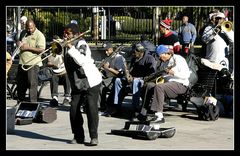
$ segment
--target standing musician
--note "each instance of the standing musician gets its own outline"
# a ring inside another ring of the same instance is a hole
[[[17,90],[18,102],[25,101],[25,95],[28,88],[29,88],[29,94],[30,100],[31,102],[35,102],[37,101],[38,83],[38,76],[39,68],[43,65],[41,60],[41,56],[37,55],[39,54],[45,50],[46,46],[46,41],[45,37],[42,32],[41,32],[37,29],[33,20],[29,19],[26,22],[26,31],[21,31],[19,43],[17,43],[20,48],[20,52],[19,57],[20,58],[17,76]],[[26,68],[33,66],[32,68],[26,71],[22,69],[22,64]],[[33,58],[37,58],[30,61],[28,61],[32,59]],[[27,30],[27,33],[26,37],[25,34]],[[25,36],[24,38],[21,37]]]
[[[215,19],[213,20],[214,24],[212,25],[207,26],[204,30],[202,37],[203,42],[206,43],[206,56],[205,58],[214,63],[217,63],[222,65],[229,69],[229,61],[227,58],[227,57],[229,54],[229,45],[233,45],[234,39],[234,34],[232,30],[231,30],[228,32],[225,31],[221,29],[221,24],[224,22],[225,16],[223,13],[219,12],[212,15]]]
[[[102,77],[91,56],[91,51],[89,46],[86,41],[82,37],[78,40],[78,35],[80,30],[78,25],[74,23],[70,23],[65,27],[64,36],[68,40],[72,41],[73,43],[66,42],[66,47],[64,53],[64,62],[65,66],[71,86],[71,96],[70,119],[71,127],[74,138],[68,143],[75,144],[81,144],[85,143],[85,137],[83,123],[84,123],[82,113],[80,107],[85,103],[88,126],[88,129],[91,140],[89,145],[94,146],[98,145],[98,126],[99,122],[98,109],[98,101],[101,83],[102,81]],[[77,40],[73,41],[74,37]]]
[[[145,120],[146,120],[147,108],[147,104],[149,104],[151,100],[152,96],[153,97],[150,109],[155,113],[155,117],[151,119],[152,121],[161,123],[165,122],[165,121],[163,117],[163,107],[165,98],[175,98],[179,95],[177,94],[182,94],[186,92],[189,84],[189,80],[188,79],[190,75],[189,68],[185,59],[181,56],[177,54],[174,54],[172,47],[168,47],[164,45],[161,45],[157,47],[156,52],[157,55],[162,62],[159,67],[157,67],[158,72],[159,71],[165,71],[166,75],[163,76],[165,82],[161,84],[157,84],[154,82],[147,82],[143,100],[143,106],[141,112],[137,117],[140,121]]]

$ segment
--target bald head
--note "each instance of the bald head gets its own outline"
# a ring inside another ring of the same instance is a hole
[[[27,31],[31,34],[33,34],[36,29],[36,28],[35,24],[33,20],[30,19],[26,21],[26,27]]]

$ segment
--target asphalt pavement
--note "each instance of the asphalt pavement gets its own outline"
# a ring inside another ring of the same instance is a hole
[[[176,131],[175,135],[170,138],[158,138],[154,140],[150,140],[128,136],[116,135],[111,133],[111,130],[118,130],[123,128],[126,121],[129,121],[129,113],[131,109],[131,97],[126,97],[123,104],[123,111],[125,114],[121,117],[109,117],[99,116],[99,126],[98,130],[99,134],[99,142],[98,146],[86,146],[90,140],[87,125],[86,114],[83,113],[86,144],[71,144],[67,143],[73,138],[70,125],[69,112],[70,105],[61,105],[55,109],[57,110],[57,119],[51,123],[34,123],[26,125],[14,125],[14,128],[12,132],[6,135],[6,150],[234,150],[234,118],[221,117],[216,121],[204,121],[198,120],[198,117],[194,108],[190,103],[188,106],[188,112],[181,111],[181,105],[178,105],[174,100],[171,105],[165,108],[164,115],[166,122],[160,125],[161,128],[167,128],[174,127]],[[49,84],[44,87],[40,97],[41,101],[47,105],[51,99],[50,92],[50,87]],[[16,104],[16,100],[10,99],[6,99],[7,108],[10,108]],[[63,87],[59,85],[59,91],[60,95],[59,100],[60,104],[63,100]]]

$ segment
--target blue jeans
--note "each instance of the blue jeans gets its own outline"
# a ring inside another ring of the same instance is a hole
[[[132,104],[135,109],[139,107],[140,99],[141,88],[143,87],[144,81],[140,78],[134,78],[132,84],[132,94],[133,92],[132,99]]]
[[[122,100],[124,89],[126,88],[127,82],[126,78],[125,77],[123,78],[115,78],[113,81],[115,82],[113,83],[114,85],[112,89],[114,89],[114,97],[113,104],[119,104],[121,105],[123,98]]]

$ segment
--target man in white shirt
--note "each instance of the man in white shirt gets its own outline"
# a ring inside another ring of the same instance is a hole
[[[220,27],[221,25],[224,21],[225,16],[223,13],[220,12],[216,13],[215,14],[215,21],[214,19],[215,25],[210,25],[205,28],[202,36],[202,40],[207,44],[206,49],[206,56],[205,58],[214,63],[218,63],[224,66],[228,69],[229,69],[229,61],[227,58],[227,57],[229,53],[229,45],[233,44],[234,40],[234,34],[232,30],[228,32],[223,31]]]
[[[164,72],[163,76],[164,80],[164,83],[157,84],[154,82],[148,82],[146,85],[146,89],[144,94],[143,103],[143,107],[140,114],[136,117],[141,121],[146,120],[147,108],[147,104],[149,104],[152,97],[152,101],[151,105],[150,110],[154,112],[155,114],[154,118],[151,119],[151,121],[159,123],[164,123],[165,121],[163,117],[163,106],[165,102],[165,98],[175,98],[180,94],[184,94],[187,90],[187,88],[189,84],[189,80],[190,73],[189,68],[185,59],[181,56],[177,54],[174,54],[172,47],[173,46],[170,47],[165,45],[161,45],[157,47],[156,52],[157,55],[162,62],[158,68],[157,66],[157,72]]]
[[[62,103],[64,105],[69,105],[70,99],[70,83],[66,72],[65,67],[63,60],[63,56],[61,55],[56,54],[56,56],[50,56],[48,59],[48,67],[51,67],[53,71],[52,80],[51,78],[50,86],[52,99],[50,102],[50,106],[54,106],[52,107],[58,106],[58,101],[59,103],[58,96],[58,86],[61,81],[64,89],[64,97],[65,97]]]

